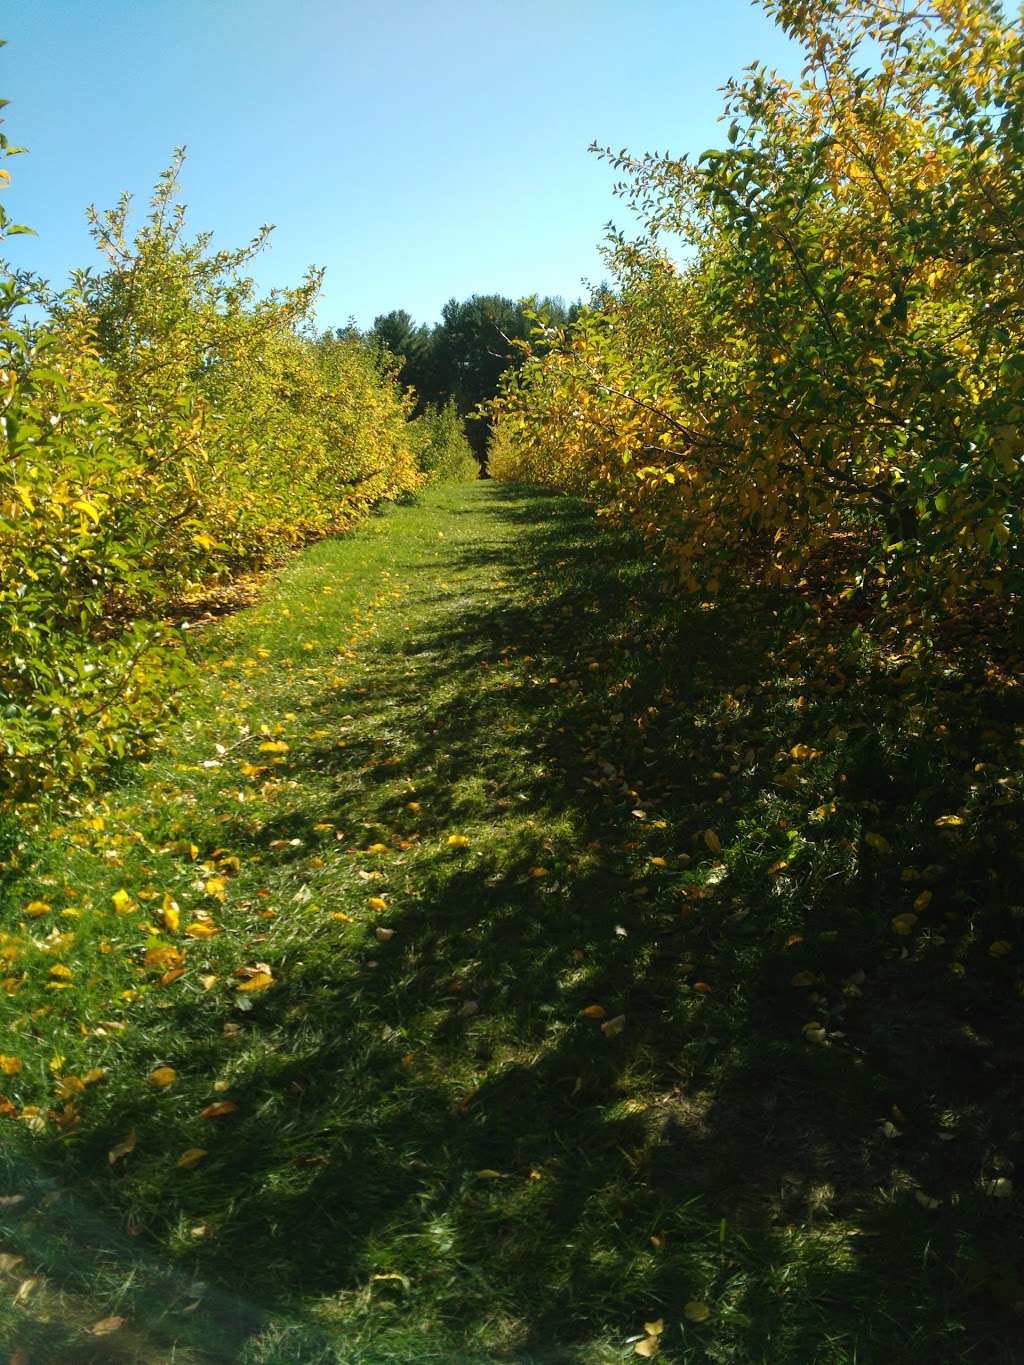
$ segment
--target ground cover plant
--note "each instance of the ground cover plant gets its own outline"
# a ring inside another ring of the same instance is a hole
[[[484,482],[434,491],[345,538],[307,550],[256,606],[210,628],[204,639],[204,685],[153,760],[44,840],[6,850],[5,909],[5,1331],[28,1360],[615,1361],[635,1352],[671,1361],[1013,1360],[1020,1352],[1022,1288],[1017,1254],[1020,1056],[1019,851],[1021,717],[1012,680],[1001,689],[952,665],[943,680],[907,675],[850,638],[819,641],[832,675],[809,677],[802,613],[778,592],[685,610],[629,534],[610,532],[570,500]]]

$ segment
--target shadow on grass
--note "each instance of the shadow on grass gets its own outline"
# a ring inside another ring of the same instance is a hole
[[[989,1194],[1022,1158],[1018,1100],[1024,1039],[1013,957],[991,956],[992,942],[1014,942],[1021,913],[1007,888],[1021,869],[1012,830],[1020,808],[997,787],[978,798],[975,768],[1019,720],[988,696],[911,689],[849,648],[812,670],[785,602],[766,599],[683,610],[647,571],[628,536],[602,531],[574,504],[489,484],[486,512],[506,538],[468,543],[451,564],[452,587],[422,583],[433,603],[409,636],[379,641],[373,678],[317,699],[327,728],[344,717],[354,733],[345,748],[314,742],[292,755],[289,776],[329,783],[338,822],[400,832],[413,824],[386,755],[415,778],[416,838],[388,874],[390,940],[338,951],[314,938],[243,1026],[267,1044],[240,1092],[247,1118],[226,1134],[220,1160],[235,1194],[212,1209],[213,1177],[166,1184],[164,1222],[152,1216],[146,1230],[165,1242],[176,1225],[209,1220],[214,1232],[183,1259],[203,1279],[270,1309],[332,1296],[338,1320],[259,1355],[262,1310],[196,1347],[203,1359],[321,1359],[423,1359],[410,1344],[377,1357],[360,1336],[326,1347],[333,1329],[449,1342],[434,1359],[568,1360],[607,1330],[619,1341],[647,1317],[664,1316],[666,1359],[757,1361],[1012,1361],[1024,1350],[1016,1201]],[[114,1132],[158,1130],[143,1103],[83,1140],[60,1164],[94,1172]],[[891,919],[925,889],[933,894],[914,937],[894,935]],[[305,828],[300,808],[259,832],[260,850]],[[515,591],[467,595],[460,575],[495,572]],[[465,852],[430,837],[467,827],[473,838]],[[936,819],[982,801],[964,826],[935,826]],[[710,1306],[705,1325],[683,1320],[688,1301]],[[220,1040],[197,1035],[196,1046],[215,1066]],[[941,709],[945,735],[913,720]],[[382,714],[415,720],[379,733]]]

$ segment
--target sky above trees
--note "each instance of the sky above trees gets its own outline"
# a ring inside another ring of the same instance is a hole
[[[106,0],[101,7],[72,0],[8,0],[1,29],[0,88],[8,99],[7,132],[33,154],[16,164],[7,200],[14,219],[31,224],[39,235],[10,243],[11,260],[58,283],[94,257],[83,214],[90,201],[106,208],[127,188],[142,202],[177,144],[189,151],[183,184],[193,226],[211,229],[221,244],[236,245],[266,221],[277,225],[272,244],[253,272],[266,285],[296,281],[310,263],[328,267],[318,319],[327,328],[354,318],[362,328],[393,307],[434,322],[448,299],[480,293],[580,295],[582,280],[599,281],[604,270],[596,244],[608,219],[625,220],[612,195],[613,175],[586,151],[592,141],[638,150],[698,151],[721,140],[719,85],[753,59],[792,70],[787,42],[747,0],[721,0],[713,9],[690,0],[643,0],[626,14],[617,0],[525,0],[521,3],[398,0],[385,8],[335,0],[297,0],[286,8],[265,0]]]

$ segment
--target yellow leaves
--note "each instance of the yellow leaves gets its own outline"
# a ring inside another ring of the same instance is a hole
[[[164,894],[160,916],[164,928],[170,932],[177,932],[180,926],[180,910],[177,903],[169,894]]]
[[[204,884],[203,889],[206,895],[221,902],[225,900],[227,889],[227,883],[225,879],[218,876],[207,878]]]
[[[933,894],[931,890],[925,889],[920,892],[913,902],[914,909],[919,912],[925,910],[930,904],[933,898]]]
[[[381,842],[376,842],[369,845],[365,851],[370,854],[378,855],[388,853],[389,849],[387,845]]]
[[[940,829],[955,828],[961,828],[965,823],[964,818],[956,814],[948,814],[938,817],[934,822],[935,827]]]
[[[709,828],[703,832],[703,841],[708,850],[716,854],[720,852],[722,847],[719,837],[715,831]]]
[[[184,1170],[188,1170],[193,1168],[201,1162],[208,1154],[207,1149],[197,1148],[189,1148],[180,1155],[176,1162],[176,1168]]]
[[[528,871],[528,875],[532,878],[539,879],[546,878],[549,874],[549,868],[539,866],[531,866]]]
[[[157,945],[147,950],[144,956],[144,966],[150,969],[164,971],[168,969],[180,967],[184,961],[184,955],[179,949],[171,945]]]
[[[259,963],[252,966],[248,966],[237,969],[234,975],[242,979],[236,990],[243,992],[259,992],[269,988],[275,983],[271,967],[265,963]]]
[[[219,927],[207,920],[196,918],[190,922],[185,932],[190,937],[198,939],[206,939],[214,937],[221,932]]]
[[[40,900],[33,900],[25,906],[23,913],[30,918],[38,918],[51,912],[51,906],[47,903]]]
[[[387,909],[387,902],[385,898],[380,896],[372,896],[367,899],[367,904],[370,909],[377,912],[383,911]]]
[[[599,1004],[593,1004],[584,1008],[581,1012],[582,1017],[593,1020],[600,1020],[605,1018],[607,1013],[606,1009]]]
[[[463,848],[468,847],[470,841],[468,837],[459,833],[449,835],[446,842],[449,847],[456,848]]]
[[[918,917],[915,913],[906,912],[894,916],[891,921],[891,926],[894,933],[899,936],[909,936],[917,922]]]
[[[711,1311],[710,1306],[701,1301],[692,1300],[683,1307],[683,1316],[689,1321],[695,1323],[703,1323],[711,1317]]]
[[[126,914],[131,912],[136,908],[134,902],[128,892],[123,887],[113,894],[112,901],[116,914]]]
[[[216,544],[215,539],[206,533],[201,532],[193,535],[193,542],[200,548],[206,550],[210,550],[214,548]]]
[[[71,969],[64,964],[55,964],[49,970],[49,975],[59,981],[70,981],[73,976]]]
[[[22,1068],[22,1061],[17,1057],[12,1055],[0,1054],[0,1074],[11,1076],[15,1075],[21,1072]]]
[[[821,757],[821,751],[802,743],[797,743],[790,749],[789,754],[793,759],[798,761],[813,760]]]
[[[269,740],[259,744],[259,751],[266,753],[278,755],[286,753],[290,750],[287,742],[280,740]]]
[[[177,1078],[177,1073],[175,1069],[169,1066],[164,1065],[157,1068],[149,1075],[149,1082],[154,1086],[160,1089],[165,1089],[174,1084]]]
[[[91,521],[93,525],[98,525],[101,519],[100,512],[94,503],[87,499],[82,498],[74,501],[71,505],[75,510],[79,511]]]

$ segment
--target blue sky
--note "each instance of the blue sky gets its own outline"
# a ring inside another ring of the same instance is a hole
[[[722,140],[720,85],[754,59],[795,73],[793,52],[762,11],[743,0],[634,0],[429,0],[363,0],[6,0],[0,20],[0,93],[10,100],[5,131],[32,154],[8,164],[15,180],[4,196],[13,219],[33,225],[39,236],[11,240],[8,256],[58,284],[72,266],[99,262],[84,225],[85,205],[110,206],[125,188],[141,203],[176,144],[189,148],[183,184],[192,229],[212,229],[220,246],[239,246],[265,221],[276,225],[272,246],[251,271],[264,286],[295,283],[311,263],[328,267],[318,320],[328,327],[404,306],[417,320],[435,321],[446,299],[478,293],[577,295],[603,273],[597,249],[607,220],[624,221],[624,209],[612,196],[613,173],[586,150],[591,141],[627,148],[698,152]]]

